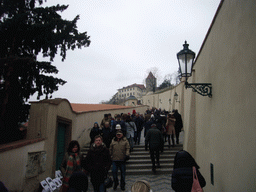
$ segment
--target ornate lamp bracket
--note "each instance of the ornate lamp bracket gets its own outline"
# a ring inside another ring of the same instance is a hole
[[[198,92],[197,93],[203,96],[207,96],[211,98],[212,96],[212,84],[210,83],[188,83],[186,80],[185,85],[186,89],[188,88],[192,88],[193,93],[194,92]]]

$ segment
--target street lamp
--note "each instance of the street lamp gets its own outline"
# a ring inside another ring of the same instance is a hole
[[[178,101],[178,96],[177,92],[175,92],[174,97],[174,99],[175,101],[180,103],[180,101]]]
[[[186,40],[184,45],[183,43],[183,50],[177,53],[177,56],[179,65],[179,69],[182,77],[185,77],[185,85],[186,89],[188,88],[192,88],[194,93],[195,92],[196,92],[203,96],[213,97],[212,96],[212,87],[211,83],[188,83],[186,79],[192,75],[192,71],[194,59],[195,57],[195,53],[189,49],[188,50],[189,43],[188,45]]]

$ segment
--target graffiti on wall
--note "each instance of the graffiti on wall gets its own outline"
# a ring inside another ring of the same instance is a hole
[[[46,170],[46,152],[44,151],[38,151],[40,152],[36,152],[28,153],[28,159],[26,173],[26,178],[29,178],[34,177],[38,175]]]

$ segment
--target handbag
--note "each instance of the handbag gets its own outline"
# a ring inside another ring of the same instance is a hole
[[[107,188],[111,188],[113,185],[113,181],[110,175],[108,174],[107,174],[105,179],[104,182],[104,186]]]
[[[196,169],[193,165],[193,182],[191,192],[203,192],[203,190],[200,185],[197,175],[196,170]]]

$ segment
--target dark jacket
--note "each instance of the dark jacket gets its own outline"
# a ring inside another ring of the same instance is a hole
[[[144,122],[142,118],[141,117],[137,117],[135,116],[133,120],[135,122],[136,126],[138,132],[141,132],[143,128],[143,124]]]
[[[93,144],[88,152],[86,157],[82,164],[82,167],[90,173],[91,178],[91,182],[97,185],[103,182],[108,170],[110,169],[111,163],[111,157],[109,151],[104,144],[102,146],[98,147],[97,148],[95,144]]]
[[[178,132],[176,131],[181,132],[181,130],[183,127],[183,123],[181,115],[177,112],[175,110],[174,115],[174,116],[176,120],[175,127],[175,131]]]
[[[162,150],[162,148],[164,141],[163,136],[160,130],[155,126],[151,127],[147,133],[145,140],[145,148],[147,148],[148,143],[149,145],[149,149],[152,150]]]
[[[144,132],[144,136],[145,138],[148,131],[151,127],[151,125],[154,123],[150,120],[144,123],[144,129],[145,127]]]
[[[105,144],[108,149],[109,147],[109,146],[113,137],[111,128],[109,126],[108,128],[104,127],[102,129],[103,136],[102,134],[103,140],[103,141]]]
[[[177,152],[174,160],[174,167],[172,175],[172,188],[177,192],[185,192],[189,191],[190,192],[192,187],[193,181],[193,166],[196,168],[198,179],[201,187],[203,188],[206,184],[204,177],[203,177],[199,171],[200,168],[195,161],[195,160],[187,151],[183,150]]]
[[[99,127],[93,127],[90,132],[91,143],[95,142],[94,141],[94,137],[98,135],[100,135],[101,131],[100,131]]]
[[[178,168],[173,170],[172,177],[172,188],[177,192],[191,192],[193,181],[193,168],[191,167],[186,167],[182,168]],[[203,177],[198,169],[196,169],[197,173],[197,176],[201,187],[203,188],[206,184],[204,177]]]

